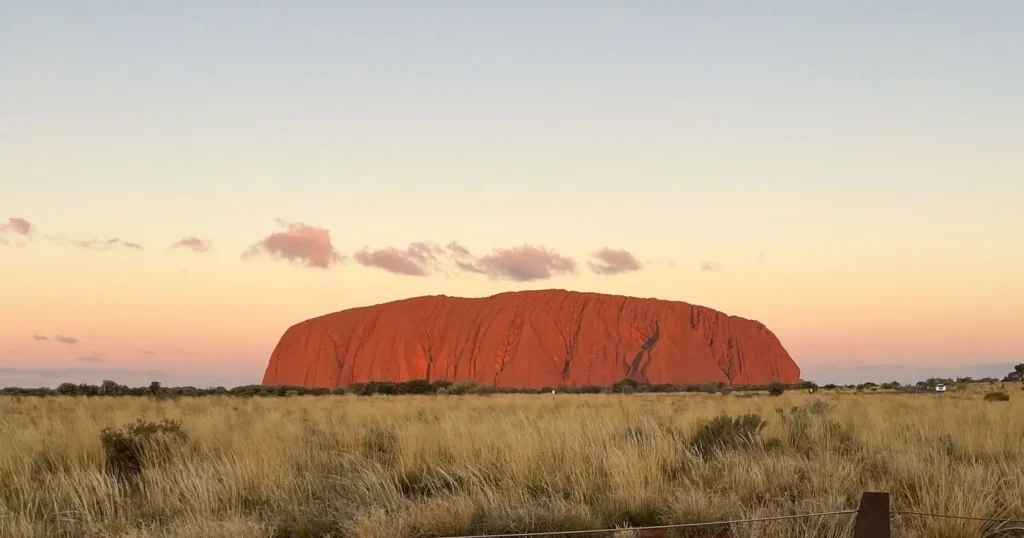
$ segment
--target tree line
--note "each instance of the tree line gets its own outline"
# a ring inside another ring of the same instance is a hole
[[[610,386],[546,387],[539,389],[493,387],[472,382],[430,381],[420,379],[403,382],[376,381],[335,388],[315,388],[286,385],[246,385],[228,388],[222,386],[201,388],[192,386],[165,387],[155,380],[147,386],[131,387],[106,379],[100,385],[64,383],[55,388],[42,387],[36,388],[7,387],[0,390],[0,395],[35,396],[128,396],[173,397],[232,396],[249,397],[276,397],[306,395],[314,396],[351,394],[359,396],[425,394],[452,395],[479,394],[542,394],[554,392],[567,394],[704,392],[708,393],[751,392],[766,391],[775,396],[789,390],[894,390],[909,391],[932,390],[939,384],[955,386],[975,383],[1024,382],[1024,362],[1015,366],[1014,370],[1001,379],[990,377],[975,379],[970,377],[944,378],[933,377],[912,385],[904,385],[895,381],[877,384],[872,382],[845,385],[829,384],[820,386],[810,381],[794,384],[773,383],[769,385],[729,386],[721,382],[697,384],[649,384],[630,379],[624,379]]]
[[[222,386],[201,388],[192,386],[164,386],[155,381],[146,386],[132,387],[105,379],[100,385],[64,383],[55,388],[31,388],[9,387],[0,389],[0,394],[30,396],[78,396],[95,397],[106,396],[129,397],[133,396],[182,397],[220,396],[269,397],[308,395],[314,396],[350,394],[359,396],[428,394],[449,395],[484,394],[542,394],[554,392],[572,394],[687,392],[781,391],[797,388],[817,388],[816,383],[804,382],[798,385],[786,385],[779,383],[761,386],[731,387],[722,382],[696,385],[647,384],[630,379],[625,379],[609,386],[522,388],[494,387],[468,381],[456,382],[441,380],[431,382],[423,379],[401,382],[379,381],[353,384],[346,387],[330,388],[318,388],[288,385],[246,385],[228,388]]]

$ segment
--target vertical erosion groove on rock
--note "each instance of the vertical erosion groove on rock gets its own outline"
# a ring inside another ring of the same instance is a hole
[[[285,332],[272,354],[262,383],[333,388],[372,381],[406,381],[414,379],[468,381],[499,388],[577,387],[591,385],[608,386],[627,378],[646,383],[694,384],[718,381],[732,386],[769,384],[774,381],[797,383],[801,371],[775,335],[759,322],[727,315],[705,307],[678,302],[556,290],[501,293],[487,298],[421,297],[337,312],[298,323]]]

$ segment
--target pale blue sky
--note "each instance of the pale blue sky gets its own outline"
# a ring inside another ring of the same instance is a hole
[[[883,172],[852,177],[839,166],[931,155],[934,166],[950,148],[990,155],[996,166],[1020,145],[1024,108],[1024,4],[1017,2],[207,2],[8,2],[0,19],[0,113],[8,172],[18,180],[16,204],[52,206],[55,219],[69,203],[89,202],[99,211],[136,203],[141,218],[155,198],[196,208],[193,217],[235,224],[235,211],[267,219],[279,214],[347,225],[422,210],[424,200],[459,204],[477,216],[513,216],[527,210],[582,216],[589,207],[563,208],[566,199],[582,197],[600,209],[648,207],[656,224],[675,224],[657,209],[712,216],[710,206],[729,200],[745,211],[773,192],[790,191],[784,202],[814,207],[875,202],[871,190],[886,188],[897,203],[991,202],[1022,191],[999,176],[945,177]],[[79,160],[76,174],[49,174],[54,147],[70,153],[63,160]],[[804,159],[801,174],[777,167],[778,159]],[[766,159],[765,176],[747,172],[742,162]],[[459,225],[440,216],[434,226],[450,231]],[[930,182],[955,193],[920,192]],[[543,221],[527,233],[550,233]],[[236,202],[246,206],[226,213],[222,206]]]

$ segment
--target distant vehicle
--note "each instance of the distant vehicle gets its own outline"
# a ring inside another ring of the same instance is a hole
[[[946,388],[944,384],[937,384],[935,388],[936,392],[946,392]]]

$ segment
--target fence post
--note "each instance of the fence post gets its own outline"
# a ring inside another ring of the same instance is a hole
[[[854,538],[891,538],[890,521],[890,511],[889,494],[885,492],[863,492],[856,518],[854,532]]]

